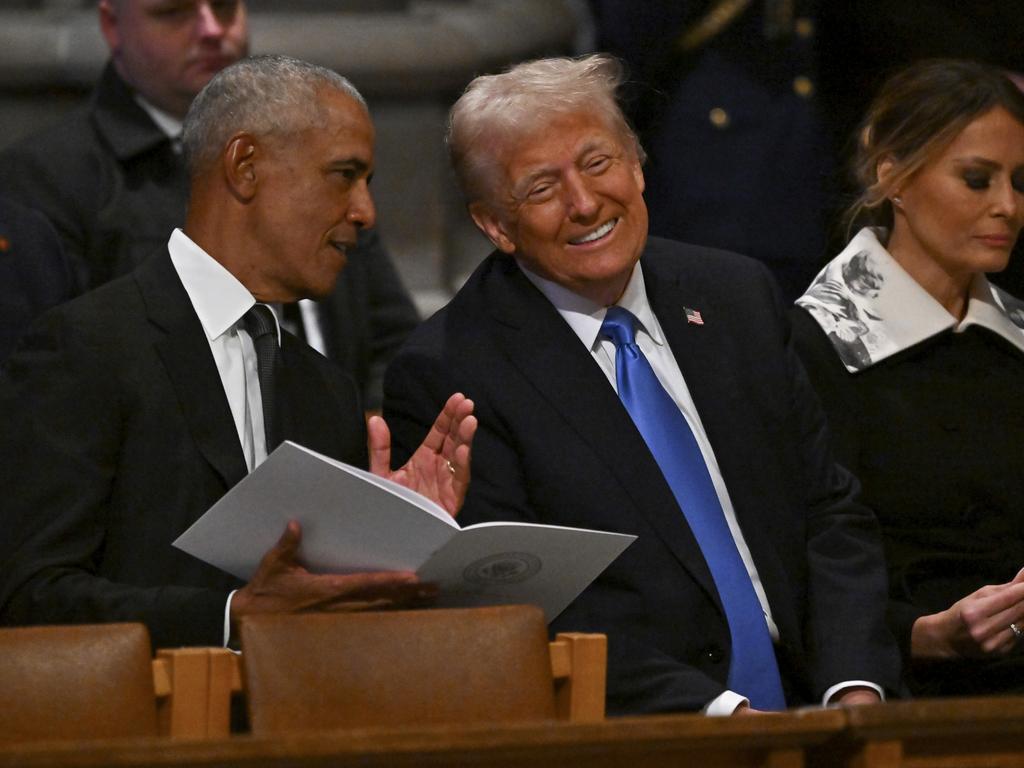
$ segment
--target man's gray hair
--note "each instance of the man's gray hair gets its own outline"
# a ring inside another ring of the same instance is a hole
[[[617,59],[602,53],[574,58],[561,57],[536,60],[515,65],[502,74],[479,76],[472,81],[450,111],[446,139],[452,165],[461,188],[468,202],[483,200],[495,203],[498,197],[497,186],[502,183],[500,148],[544,127],[553,117],[577,113],[593,114],[601,118],[641,163],[646,159],[643,149],[619,106],[616,95],[624,80],[623,67]]]
[[[318,96],[325,88],[341,91],[366,108],[365,100],[348,80],[330,69],[293,58],[279,55],[263,55],[243,59],[219,72],[200,92],[191,105],[183,124],[183,144],[190,175],[194,177],[218,159],[232,136],[243,130],[257,137],[276,135],[289,135],[315,126],[326,119]]]

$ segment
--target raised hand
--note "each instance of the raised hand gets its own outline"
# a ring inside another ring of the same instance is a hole
[[[454,516],[462,506],[470,479],[471,444],[477,427],[477,421],[473,414],[473,402],[460,393],[455,393],[448,399],[423,442],[404,466],[392,472],[390,468],[390,433],[384,420],[376,415],[368,420],[368,434],[370,469],[373,473],[390,479],[436,502]]]

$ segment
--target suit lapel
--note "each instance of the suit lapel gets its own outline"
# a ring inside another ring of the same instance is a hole
[[[495,320],[499,342],[511,360],[551,406],[590,447],[634,503],[635,510],[647,520],[683,565],[717,604],[718,600],[711,576],[700,550],[665,479],[630,417],[589,352],[549,302],[522,274],[511,259],[503,259],[505,263],[494,268],[504,271],[503,279],[486,292],[488,305]]]
[[[653,264],[646,265],[644,274],[649,300],[669,343],[717,457],[723,446],[736,437],[734,425],[736,408],[740,405],[735,370],[730,352],[732,343],[728,336],[731,331],[731,323],[722,322],[722,318],[716,314],[717,304],[710,301],[698,280],[682,280],[678,272],[667,273]],[[687,319],[686,309],[700,311],[704,324],[693,323]]]
[[[776,594],[787,582],[785,571],[767,537],[763,535],[764,521],[751,518],[764,512],[755,490],[762,467],[751,466],[748,458],[758,450],[750,445],[756,414],[748,413],[750,406],[743,394],[737,363],[739,334],[736,318],[723,317],[720,313],[724,303],[716,298],[721,286],[705,286],[699,270],[665,269],[662,263],[645,267],[644,275],[649,298],[682,373],[713,451],[746,542],[771,605],[784,606],[790,601]],[[687,308],[701,312],[703,324],[692,323],[686,317]],[[773,610],[773,617],[782,629],[781,616]]]
[[[223,385],[201,324],[168,255],[166,251],[153,257],[134,273],[143,297],[148,318],[162,333],[154,344],[178,399],[179,406],[193,438],[200,451],[221,477],[229,489],[247,474],[247,468],[227,399],[223,392]]]

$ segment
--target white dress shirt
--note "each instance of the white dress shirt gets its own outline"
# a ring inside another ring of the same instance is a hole
[[[737,519],[734,508],[715,456],[681,371],[648,300],[641,265],[637,263],[618,305],[631,312],[639,322],[635,341],[651,365],[659,381],[679,408],[691,429],[701,451],[729,528],[763,611],[770,636],[776,643],[779,639],[778,630],[773,620],[767,597]],[[599,333],[608,309],[537,275],[519,261],[519,265],[525,275],[548,299],[590,352],[617,394],[614,342]],[[709,715],[731,715],[740,704],[750,703],[745,697],[732,691],[725,691],[705,706],[704,712]],[[877,685],[861,681],[847,681],[832,687],[826,692],[824,703],[844,688],[863,685],[882,693]]]
[[[257,303],[254,297],[234,276],[179,229],[175,229],[168,243],[171,260],[203,328],[213,356],[231,412],[247,467],[250,472],[267,457],[262,400],[258,372],[258,361],[253,342],[242,321],[246,312]],[[230,609],[232,592],[225,607],[224,640],[226,646],[230,632]],[[277,339],[280,344],[280,326]]]

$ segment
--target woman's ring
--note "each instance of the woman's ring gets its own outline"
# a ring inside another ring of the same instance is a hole
[[[445,462],[448,470],[454,475],[457,472],[453,464],[450,460],[446,459]],[[1015,625],[1011,625],[1018,634],[1018,638],[1021,631],[1022,630],[1016,629]]]
[[[1024,637],[1024,630],[1015,623],[1011,622],[1009,625],[1010,630],[1012,631],[1014,635],[1016,640],[1020,640],[1023,635]]]

